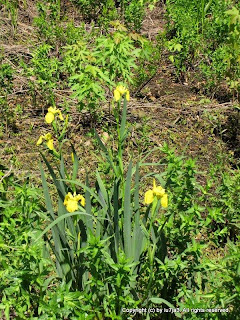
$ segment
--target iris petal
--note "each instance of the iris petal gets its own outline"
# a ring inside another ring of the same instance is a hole
[[[41,135],[38,140],[37,142],[37,146],[41,144],[42,144],[43,140],[44,137]]]
[[[121,96],[122,95],[126,92],[126,88],[123,86],[121,85],[116,88],[119,92]]]
[[[52,112],[48,112],[45,117],[45,119],[46,123],[51,124],[53,122],[54,118],[54,114]]]
[[[114,91],[114,97],[116,101],[119,101],[121,97],[120,93],[116,88]]]
[[[160,186],[159,186],[155,188],[154,187],[153,191],[155,195],[159,198],[159,197],[163,197],[163,196],[165,193],[165,189]]]
[[[68,212],[74,212],[78,210],[78,201],[77,201],[74,199],[70,199],[67,201],[66,208]]]
[[[152,190],[148,190],[145,194],[145,196],[144,200],[145,204],[149,204],[153,202],[154,198],[154,195]]]
[[[64,119],[60,110],[57,110],[60,112],[58,112],[60,120],[63,121],[64,121]]]
[[[52,139],[52,137],[51,133],[47,133],[44,137],[44,139],[48,141],[48,140]]]
[[[74,211],[78,210],[78,203],[80,200],[81,205],[84,206],[85,206],[85,198],[81,195],[74,193],[74,195],[73,195],[69,192],[65,197],[64,201],[64,205],[65,205],[68,212],[76,212]]]
[[[161,203],[162,207],[167,208],[168,204],[168,196],[166,192],[162,197],[161,199]]]
[[[84,207],[86,202],[84,197],[82,195],[81,198],[80,202],[82,207]]]
[[[57,109],[53,108],[54,107],[49,107],[48,110],[48,112],[53,114],[54,116],[57,112],[58,113]]]
[[[47,141],[46,144],[49,149],[52,150],[54,149],[53,143],[53,139],[51,139]]]
[[[156,187],[156,181],[157,180],[153,179],[153,191]]]

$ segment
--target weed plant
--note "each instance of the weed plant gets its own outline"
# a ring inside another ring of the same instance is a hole
[[[11,110],[9,109],[8,100],[8,95],[12,93],[13,89],[13,77],[14,71],[10,65],[8,64],[1,63],[0,66],[0,113],[5,121],[5,127],[6,133],[8,130],[8,126],[11,122],[12,114]]]
[[[238,90],[239,66],[238,62],[239,52],[239,27],[240,23],[239,14],[239,6],[232,1],[212,0],[208,1],[168,0],[166,4],[168,24],[167,31],[167,40],[166,44],[171,54],[170,59],[176,67],[179,77],[183,77],[187,80],[191,75],[193,69],[198,75],[198,81],[203,81],[209,90],[213,90],[223,82],[228,85],[230,91],[232,91],[233,96],[238,96]]]
[[[2,0],[0,3],[1,4],[3,5],[5,10],[6,10],[11,21],[12,30],[11,31],[13,37],[17,36],[16,35],[18,22],[18,1],[16,0]]]
[[[121,1],[111,0],[98,1],[88,0],[71,0],[81,11],[85,20],[89,22],[94,21],[101,25],[108,26],[111,21],[115,20],[119,17],[122,22],[131,30],[134,30],[138,32],[141,30],[142,25],[145,15],[146,8],[149,6],[153,8],[156,2],[155,0],[119,0]]]

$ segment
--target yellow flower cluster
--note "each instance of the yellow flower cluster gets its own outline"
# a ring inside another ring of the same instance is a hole
[[[41,135],[38,140],[37,142],[37,146],[43,143],[44,139],[46,142],[46,144],[49,149],[52,150],[54,149],[53,143],[53,139],[51,133],[47,133],[46,135]]]
[[[128,101],[130,100],[130,96],[129,91],[128,89],[121,85],[119,85],[119,87],[118,85],[114,91],[114,95],[115,101],[119,101],[124,94],[126,94],[126,100]]]
[[[50,124],[54,121],[55,117],[55,115],[58,115],[61,121],[64,121],[62,114],[60,110],[52,107],[49,107],[48,109],[48,113],[46,114],[45,119],[46,123]]]
[[[65,197],[64,201],[64,205],[65,205],[68,212],[74,212],[78,210],[78,203],[80,200],[81,206],[85,207],[85,199],[82,195],[78,194],[77,196],[75,192],[73,195],[69,192]]]
[[[154,178],[153,183],[153,188],[145,193],[145,198],[144,200],[145,204],[150,204],[153,202],[154,198],[155,196],[156,198],[161,200],[161,203],[162,207],[166,208],[168,205],[168,196],[166,192],[165,193],[165,189],[160,186],[156,186],[156,182]]]
[[[45,121],[49,124],[51,124],[54,120],[56,116],[57,115],[61,121],[64,121],[64,119],[60,110],[55,108],[56,107],[50,107],[49,106],[48,111],[45,117]],[[37,146],[38,146],[43,143],[44,139],[46,142],[46,144],[49,149],[55,151],[53,144],[54,141],[52,137],[51,133],[47,133],[46,135],[41,135],[37,142]]]

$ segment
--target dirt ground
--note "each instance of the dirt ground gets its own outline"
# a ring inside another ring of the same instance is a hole
[[[216,99],[212,99],[196,91],[189,82],[179,82],[174,69],[168,58],[167,52],[163,52],[156,75],[145,85],[131,93],[133,97],[128,106],[128,120],[132,126],[131,134],[132,146],[136,151],[143,146],[143,152],[157,146],[161,146],[165,142],[176,149],[177,154],[182,154],[188,157],[196,158],[199,167],[203,172],[208,172],[210,163],[221,161],[228,167],[235,168],[239,165],[240,145],[240,117],[238,112],[231,101],[220,102]],[[28,91],[27,79],[23,78],[17,69],[15,61],[21,56],[26,59],[30,58],[31,52],[37,41],[32,21],[37,14],[34,1],[27,1],[28,5],[27,9],[23,6],[19,13],[17,32],[12,38],[8,36],[11,32],[11,25],[10,20],[5,11],[0,12],[2,21],[0,35],[2,39],[0,45],[4,58],[4,62],[12,65],[16,70],[14,92],[9,97],[9,104],[14,112],[13,120],[6,130],[3,122],[0,134],[0,155],[1,163],[9,168],[12,162],[14,173],[20,176],[30,175],[37,178],[40,176],[39,169],[39,149],[36,145],[39,136],[48,130],[48,126],[44,122],[44,111],[41,106],[34,107]],[[97,161],[95,154],[95,146],[91,138],[90,129],[85,120],[87,115],[77,111],[74,105],[72,105],[70,130],[69,137],[75,144],[78,155],[95,168]],[[143,25],[142,34],[153,40],[159,32],[164,30],[164,11],[161,5],[147,14]],[[96,125],[96,129],[101,136],[112,120],[106,113],[101,123]],[[62,90],[55,90],[60,100],[67,99],[70,93]],[[153,156],[157,161],[157,153]],[[79,18],[75,16],[76,24]],[[19,105],[19,110],[15,107]]]

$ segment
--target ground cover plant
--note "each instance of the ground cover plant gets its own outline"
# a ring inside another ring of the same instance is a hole
[[[239,245],[240,183],[239,158],[239,107],[238,103],[239,79],[239,5],[231,1],[190,1],[186,0],[152,1],[93,1],[71,0],[11,1],[1,0],[0,5],[1,22],[0,87],[0,142],[1,146],[0,173],[0,319],[226,319],[238,319],[240,311],[240,249]]]

